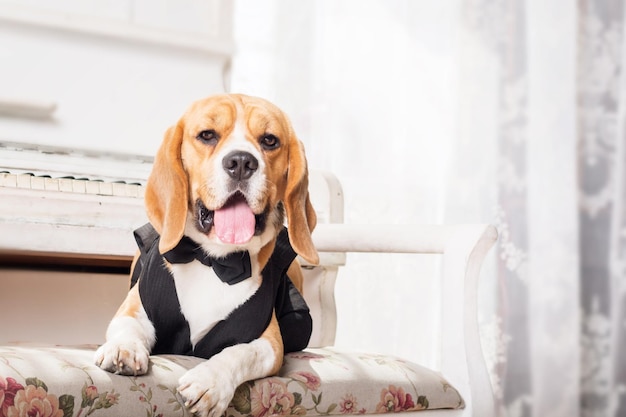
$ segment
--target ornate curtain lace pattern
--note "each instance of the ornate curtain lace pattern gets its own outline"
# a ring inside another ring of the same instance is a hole
[[[532,187],[533,161],[530,146],[528,113],[532,111],[528,96],[528,75],[534,63],[529,61],[525,30],[535,30],[528,11],[531,2],[509,2],[489,0],[465,1],[463,19],[468,36],[479,38],[478,46],[489,50],[498,67],[498,78],[491,93],[498,94],[497,147],[497,207],[494,218],[500,232],[498,279],[504,290],[499,294],[495,318],[485,323],[484,332],[499,340],[500,350],[507,354],[492,355],[492,376],[498,397],[498,415],[513,417],[545,415],[564,416],[626,416],[626,361],[620,353],[626,348],[624,280],[625,231],[624,216],[626,141],[624,129],[624,70],[624,11],[622,2],[582,0],[577,3],[575,30],[567,35],[575,40],[577,77],[574,85],[576,136],[558,139],[575,143],[575,173],[568,187],[575,187],[577,198],[575,222],[569,226],[579,235],[576,247],[555,235],[550,250],[556,264],[575,263],[578,273],[560,279],[563,291],[559,294],[556,287],[532,285],[540,276],[528,276],[527,262],[534,263],[529,234],[543,226],[529,211],[528,187]],[[575,361],[569,366],[577,372],[560,374],[559,367],[566,368],[557,355],[563,354],[571,335],[564,335],[554,324],[563,313],[577,319],[564,319],[577,324],[579,346],[564,355]],[[563,390],[551,397],[549,405],[542,401],[541,387],[547,385],[543,378],[550,373],[567,377],[554,380]],[[564,308],[564,297],[577,297],[579,312]],[[541,303],[551,306],[551,316],[543,316],[532,309]],[[557,166],[545,175],[563,175]],[[564,274],[557,270],[543,272],[546,276]],[[533,346],[543,346],[541,354],[537,355]],[[548,366],[542,372],[540,364]]]

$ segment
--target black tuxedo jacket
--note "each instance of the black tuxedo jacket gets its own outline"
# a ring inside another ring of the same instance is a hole
[[[306,303],[287,275],[287,269],[296,256],[289,242],[286,229],[282,230],[278,236],[275,250],[262,272],[262,283],[258,290],[243,304],[236,309],[225,319],[217,323],[194,347],[191,343],[189,325],[181,311],[173,277],[165,266],[165,260],[159,252],[158,247],[160,237],[152,225],[147,224],[134,232],[140,251],[140,256],[132,272],[131,287],[139,283],[139,292],[143,306],[156,331],[156,343],[152,350],[152,354],[180,354],[208,358],[218,353],[226,347],[241,343],[247,343],[258,338],[268,326],[274,309],[275,310],[281,331],[285,353],[304,349],[308,344],[312,329],[312,321]],[[212,294],[205,294],[207,302],[211,302]],[[212,276],[206,279],[217,279]]]

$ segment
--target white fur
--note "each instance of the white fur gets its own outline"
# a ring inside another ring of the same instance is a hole
[[[258,289],[260,285],[259,272],[255,256],[251,256],[253,278],[247,279],[234,285],[230,285],[221,281],[215,274],[212,269],[195,260],[187,264],[174,264],[170,266],[173,273],[176,289],[182,312],[189,324],[191,341],[194,346],[216,323],[226,318],[229,314],[252,296]]]
[[[141,375],[147,372],[149,360],[149,353],[155,342],[155,330],[142,305],[135,317],[119,316],[114,317],[107,328],[106,341],[96,352],[96,364],[104,369],[117,373]]]
[[[246,381],[260,378],[268,375],[275,364],[275,355],[269,341],[262,339],[258,339],[246,344],[242,344],[229,347],[217,355],[191,369],[180,378],[178,390],[186,400],[186,405],[192,413],[196,413],[201,416],[218,417],[222,415],[232,399],[237,387]]]

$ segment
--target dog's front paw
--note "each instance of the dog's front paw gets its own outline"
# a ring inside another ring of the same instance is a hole
[[[95,356],[95,364],[106,371],[124,375],[142,375],[146,373],[148,369],[149,359],[149,352],[143,344],[139,341],[125,342],[108,341],[97,349]]]
[[[178,391],[185,400],[185,404],[188,409],[197,416],[206,417],[219,417],[223,415],[233,397],[236,388],[229,377],[230,373],[228,369],[222,369],[218,362],[209,360],[196,366],[185,373],[179,380],[179,384]]]

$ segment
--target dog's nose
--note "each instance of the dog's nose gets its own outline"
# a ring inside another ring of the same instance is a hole
[[[258,161],[251,153],[240,151],[233,151],[224,157],[223,161],[223,167],[230,177],[236,180],[245,180],[250,178],[258,168]]]

